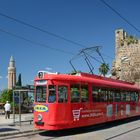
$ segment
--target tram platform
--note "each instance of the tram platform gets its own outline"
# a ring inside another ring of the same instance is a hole
[[[0,137],[3,136],[14,135],[22,133],[27,133],[36,131],[38,130],[34,128],[33,123],[32,121],[31,123],[31,116],[32,118],[33,114],[22,114],[21,117],[21,123],[19,123],[19,119],[18,116],[19,118],[18,113],[15,118],[15,124],[13,120],[13,115],[10,116],[10,119],[5,119],[5,115],[0,115]],[[29,119],[29,120],[27,119],[28,117]]]

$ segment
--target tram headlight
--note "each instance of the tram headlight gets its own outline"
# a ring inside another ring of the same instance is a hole
[[[42,120],[42,115],[40,114],[39,113],[37,117],[39,122],[40,121]]]

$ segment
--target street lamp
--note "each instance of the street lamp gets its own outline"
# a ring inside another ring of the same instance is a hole
[[[123,64],[125,62],[131,60],[127,57],[125,56],[121,58],[121,74],[120,79],[123,80],[124,69]]]

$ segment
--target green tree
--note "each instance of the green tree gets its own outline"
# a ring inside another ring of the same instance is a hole
[[[12,99],[13,95],[12,97],[13,93],[12,95],[12,90],[4,89],[6,90],[2,91],[2,94],[0,96],[0,102],[2,103],[6,103],[6,101],[9,101],[11,104],[13,97]]]
[[[102,63],[99,68],[99,73],[105,77],[105,76],[108,72],[110,69],[109,70],[109,65],[105,63]]]
[[[19,74],[17,84],[16,82],[16,86],[20,86],[21,88],[22,85],[21,74]]]

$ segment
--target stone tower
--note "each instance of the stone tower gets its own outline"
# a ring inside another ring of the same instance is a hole
[[[123,29],[119,29],[115,31],[115,59],[113,63],[112,71],[112,75],[116,77],[118,79],[127,81],[131,82],[135,82],[136,84],[140,86],[140,40],[135,37],[136,36],[128,35]]]
[[[11,56],[8,69],[8,89],[12,89],[16,84],[16,70],[14,58]]]

